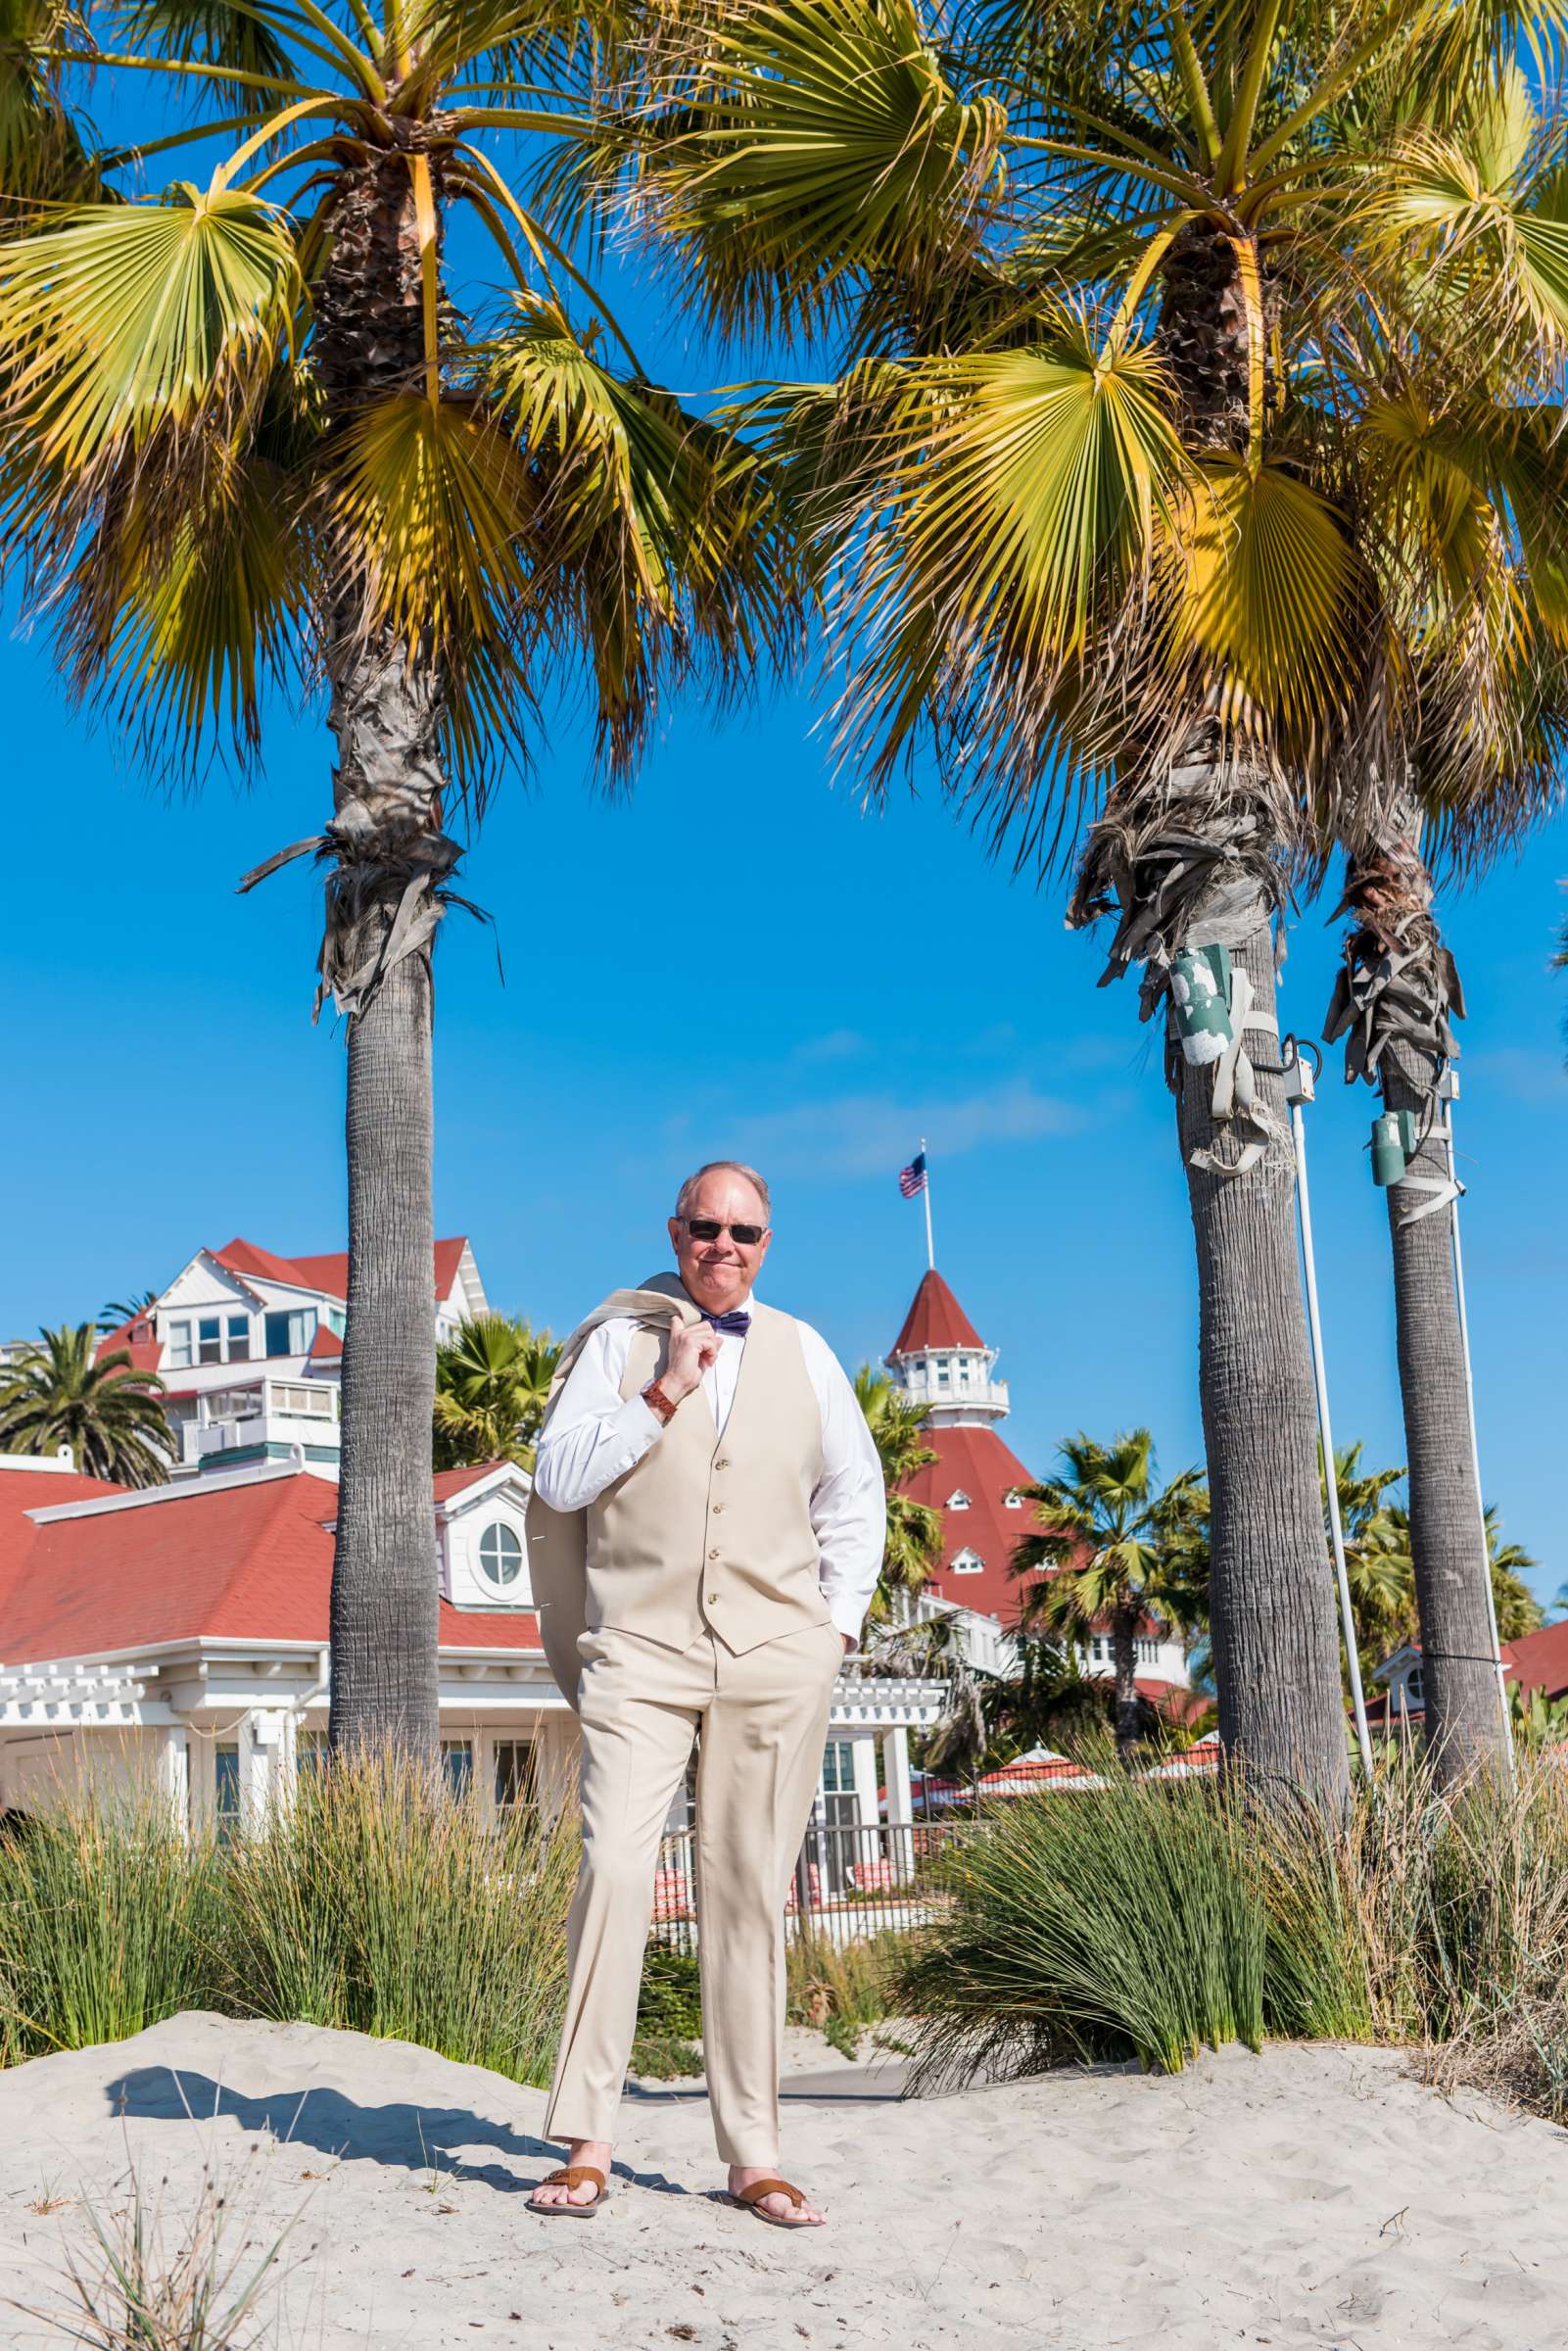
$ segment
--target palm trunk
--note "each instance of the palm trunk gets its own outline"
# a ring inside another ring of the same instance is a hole
[[[1136,1634],[1141,1612],[1118,1609],[1112,1618],[1112,1640],[1115,1686],[1115,1732],[1118,1760],[1130,1772],[1135,1761],[1141,1727],[1141,1704],[1136,1688]]]
[[[1275,1041],[1266,1032],[1243,1038],[1255,1060],[1259,1114],[1246,1136],[1262,1148],[1245,1175],[1191,1165],[1196,1150],[1235,1163],[1238,1143],[1218,1133],[1212,1112],[1212,1070],[1166,1057],[1196,1242],[1200,1287],[1200,1389],[1212,1505],[1212,1636],[1223,1748],[1256,1784],[1299,1791],[1332,1813],[1349,1802],[1349,1772],[1334,1594],[1325,1559],[1313,1382],[1297,1265],[1293,1161]],[[1221,941],[1252,985],[1255,1012],[1272,1017],[1277,999],[1269,919],[1282,894],[1277,853],[1299,820],[1288,792],[1222,733],[1212,710],[1196,713],[1179,741],[1126,750],[1103,818],[1092,830],[1070,919],[1119,911],[1110,972],[1145,961],[1145,1014],[1164,1000],[1174,956],[1186,946]],[[1250,419],[1247,308],[1228,223],[1199,219],[1182,230],[1165,258],[1159,343],[1183,408],[1189,446],[1238,453],[1247,447]]]
[[[1438,1081],[1455,1047],[1449,1015],[1463,1009],[1457,979],[1431,913],[1431,880],[1419,852],[1419,814],[1409,802],[1395,810],[1386,840],[1348,859],[1346,904],[1356,919],[1346,945],[1346,966],[1324,1031],[1331,1037],[1349,1029],[1348,1071],[1377,1083],[1388,1110],[1412,1112],[1422,1140],[1402,1183],[1388,1187],[1401,1389],[1408,1466],[1411,1546],[1421,1642],[1427,1747],[1445,1783],[1506,1756],[1506,1737],[1493,1649],[1490,1576],[1471,1444],[1468,1386],[1453,1273],[1453,1202],[1430,1206],[1449,1174]]]
[[[342,1467],[330,1612],[332,1662],[330,1739],[334,1749],[388,1741],[432,1761],[439,1747],[437,1543],[431,1479],[435,1349],[432,1196],[432,986],[429,957],[445,881],[458,854],[442,830],[442,683],[434,662],[368,622],[346,556],[340,595],[328,617],[326,660],[337,747],[323,983],[349,1017],[347,1116],[349,1279],[342,1377]],[[369,399],[418,391],[423,358],[418,234],[406,162],[382,155],[346,176],[333,216],[333,255],[317,294],[315,351],[334,428]]]
[[[1319,1491],[1315,1399],[1298,1269],[1293,1172],[1282,1080],[1271,1071],[1278,1057],[1266,1032],[1256,1039],[1259,1096],[1277,1128],[1261,1163],[1245,1176],[1227,1177],[1191,1164],[1193,1151],[1217,1147],[1207,1072],[1183,1071],[1176,1114],[1197,1251],[1200,1287],[1200,1387],[1212,1506],[1212,1630],[1221,1741],[1254,1776],[1305,1790],[1333,1810],[1348,1800],[1349,1784],[1339,1639]],[[1274,959],[1265,903],[1259,901],[1259,925],[1231,953],[1252,982],[1256,1009],[1272,1015],[1276,1005]]]

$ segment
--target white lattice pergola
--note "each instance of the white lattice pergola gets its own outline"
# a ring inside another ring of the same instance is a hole
[[[0,1729],[59,1730],[166,1725],[176,1719],[166,1703],[146,1697],[147,1672],[109,1663],[80,1662],[71,1664],[36,1663],[11,1668],[0,1665]]]

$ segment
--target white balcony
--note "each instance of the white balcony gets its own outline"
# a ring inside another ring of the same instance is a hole
[[[297,1445],[316,1453],[326,1450],[335,1454],[339,1446],[339,1393],[335,1382],[283,1381],[265,1378],[206,1393],[199,1400],[197,1418],[183,1426],[183,1463],[198,1467],[214,1463],[214,1457],[263,1448],[282,1451]]]

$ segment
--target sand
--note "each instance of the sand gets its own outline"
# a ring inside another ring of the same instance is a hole
[[[0,2077],[0,2293],[57,2312],[65,2249],[91,2245],[86,2210],[122,2211],[130,2163],[173,2231],[197,2206],[204,2164],[225,2180],[233,2240],[263,2244],[292,2223],[281,2275],[264,2305],[267,2349],[435,2351],[487,2340],[544,2351],[667,2351],[676,2342],[707,2351],[865,2351],[1012,2344],[1047,2351],[1339,2346],[1341,2351],[1559,2351],[1568,2337],[1568,2135],[1469,2098],[1450,2104],[1411,2080],[1397,2053],[1324,2046],[1219,2052],[1174,2080],[1078,2072],[921,2102],[893,2097],[898,2077],[843,2062],[814,2037],[793,2034],[784,2164],[830,2211],[827,2230],[786,2237],[713,2200],[718,2176],[701,2093],[629,2098],[611,2205],[596,2223],[543,2223],[524,2211],[524,2195],[552,2159],[538,2137],[543,2095],[403,2043],[190,2014],[118,2044],[54,2055]],[[6,2351],[71,2340],[57,2326],[12,2313],[0,2317]]]

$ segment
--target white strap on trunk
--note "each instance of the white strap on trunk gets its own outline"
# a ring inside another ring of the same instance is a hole
[[[1279,1035],[1276,1016],[1254,1008],[1252,984],[1245,970],[1233,964],[1230,1010],[1232,1036],[1215,1065],[1210,1112],[1216,1125],[1249,1128],[1253,1133],[1234,1161],[1221,1158],[1216,1149],[1202,1146],[1191,1153],[1189,1165],[1230,1179],[1247,1174],[1262,1159],[1269,1145],[1281,1132],[1279,1122],[1258,1093],[1256,1070],[1246,1049],[1245,1032],[1249,1030]]]

